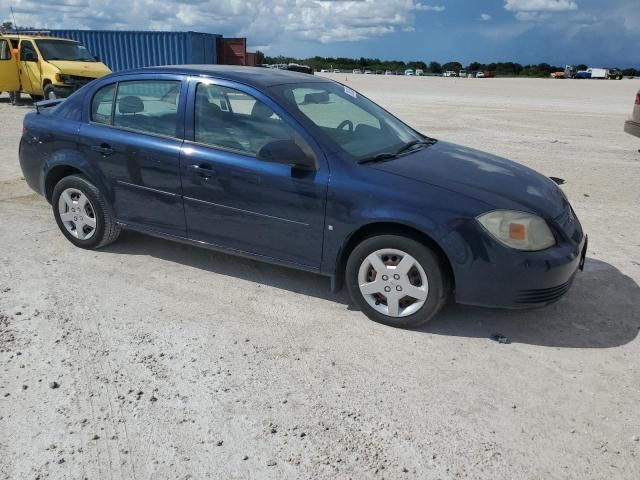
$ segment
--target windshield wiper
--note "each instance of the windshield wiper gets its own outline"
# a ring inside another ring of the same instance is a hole
[[[405,152],[417,145],[429,146],[434,144],[437,140],[428,138],[429,139],[415,140],[410,141],[397,151],[396,154],[400,154]]]
[[[396,158],[399,154],[387,152],[383,152],[371,157],[369,157],[363,158],[358,160],[357,163],[360,164],[370,163],[374,162],[383,161]]]

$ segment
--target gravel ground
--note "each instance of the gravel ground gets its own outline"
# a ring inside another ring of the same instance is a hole
[[[567,181],[564,187],[590,237],[589,259],[570,292],[559,303],[542,310],[515,312],[449,305],[436,320],[418,331],[402,331],[375,324],[351,306],[345,293],[331,294],[325,278],[129,233],[102,251],[85,251],[73,247],[58,231],[47,203],[28,189],[22,180],[16,152],[25,107],[12,107],[0,96],[0,475],[1,479],[292,478],[335,478],[640,479],[640,234],[640,141],[622,132],[640,82],[378,77],[348,75],[348,83],[429,135],[502,155]],[[504,345],[490,339],[496,332],[509,338]]]

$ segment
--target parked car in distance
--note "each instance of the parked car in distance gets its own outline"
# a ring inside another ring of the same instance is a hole
[[[591,72],[583,70],[579,71],[577,71],[573,78],[576,79],[590,79],[591,77]]]
[[[445,71],[442,76],[447,77],[456,77],[459,75],[454,71]]]
[[[323,73],[327,73],[330,71],[327,69],[321,69],[320,72]]]
[[[461,69],[458,73],[459,77],[464,78],[468,77],[467,76],[467,71],[465,69]]]
[[[415,71],[415,75],[418,76],[423,76],[424,74],[424,70],[422,69],[416,69]]]
[[[78,248],[95,249],[109,245],[125,229],[327,275],[336,291],[344,280],[354,303],[372,320],[398,327],[414,327],[432,319],[450,297],[463,304],[522,308],[545,305],[565,295],[586,256],[587,238],[563,191],[550,179],[517,163],[421,134],[351,88],[322,77],[275,69],[214,65],[155,67],[116,73],[94,81],[65,100],[45,102],[25,116],[19,150],[20,164],[27,184],[51,202],[54,218],[63,235]]]
[[[333,69],[333,73],[341,73],[341,70],[339,69]]]
[[[640,90],[636,95],[631,119],[627,120],[625,123],[624,131],[629,134],[640,138]]]
[[[405,69],[404,74],[406,76],[414,76],[414,70],[412,69]]]
[[[485,78],[485,76],[484,72],[480,71],[476,73],[475,77],[478,78]]]
[[[611,80],[622,80],[623,78],[623,73],[620,69],[616,68],[609,68],[607,72],[607,78]]]
[[[369,75],[373,74],[373,71],[368,69],[367,68],[364,72],[365,75]]]
[[[35,35],[9,35],[0,35],[0,91],[14,92],[19,91],[28,94],[35,100],[63,98],[95,79],[111,73],[110,69],[91,54],[84,46],[73,40]]]
[[[393,72],[391,70],[387,70],[383,73],[386,75],[393,75]]]
[[[359,69],[353,69],[352,73],[355,74],[362,74],[362,71]]]

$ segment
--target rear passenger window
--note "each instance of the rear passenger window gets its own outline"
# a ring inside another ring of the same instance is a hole
[[[181,82],[177,81],[131,81],[118,83],[113,121],[113,125],[138,131],[166,136],[176,137],[178,103],[180,94]]]
[[[111,84],[99,90],[93,97],[91,107],[91,121],[96,123],[105,124],[110,124],[113,104],[113,99],[115,91],[115,84]]]
[[[198,143],[241,151],[254,156],[264,144],[277,140],[295,140],[295,131],[289,126],[272,110],[264,103],[247,94],[234,89],[212,84],[199,84],[196,91],[194,140]]]

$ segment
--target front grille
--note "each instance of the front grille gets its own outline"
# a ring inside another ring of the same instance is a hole
[[[516,303],[527,304],[548,303],[557,300],[565,294],[570,288],[573,280],[573,276],[570,280],[558,286],[549,288],[541,289],[520,290],[517,295],[516,299]]]
[[[64,83],[70,85],[79,86],[77,87],[83,86],[95,79],[91,77],[87,77],[72,75],[66,75],[62,78],[64,79]]]

